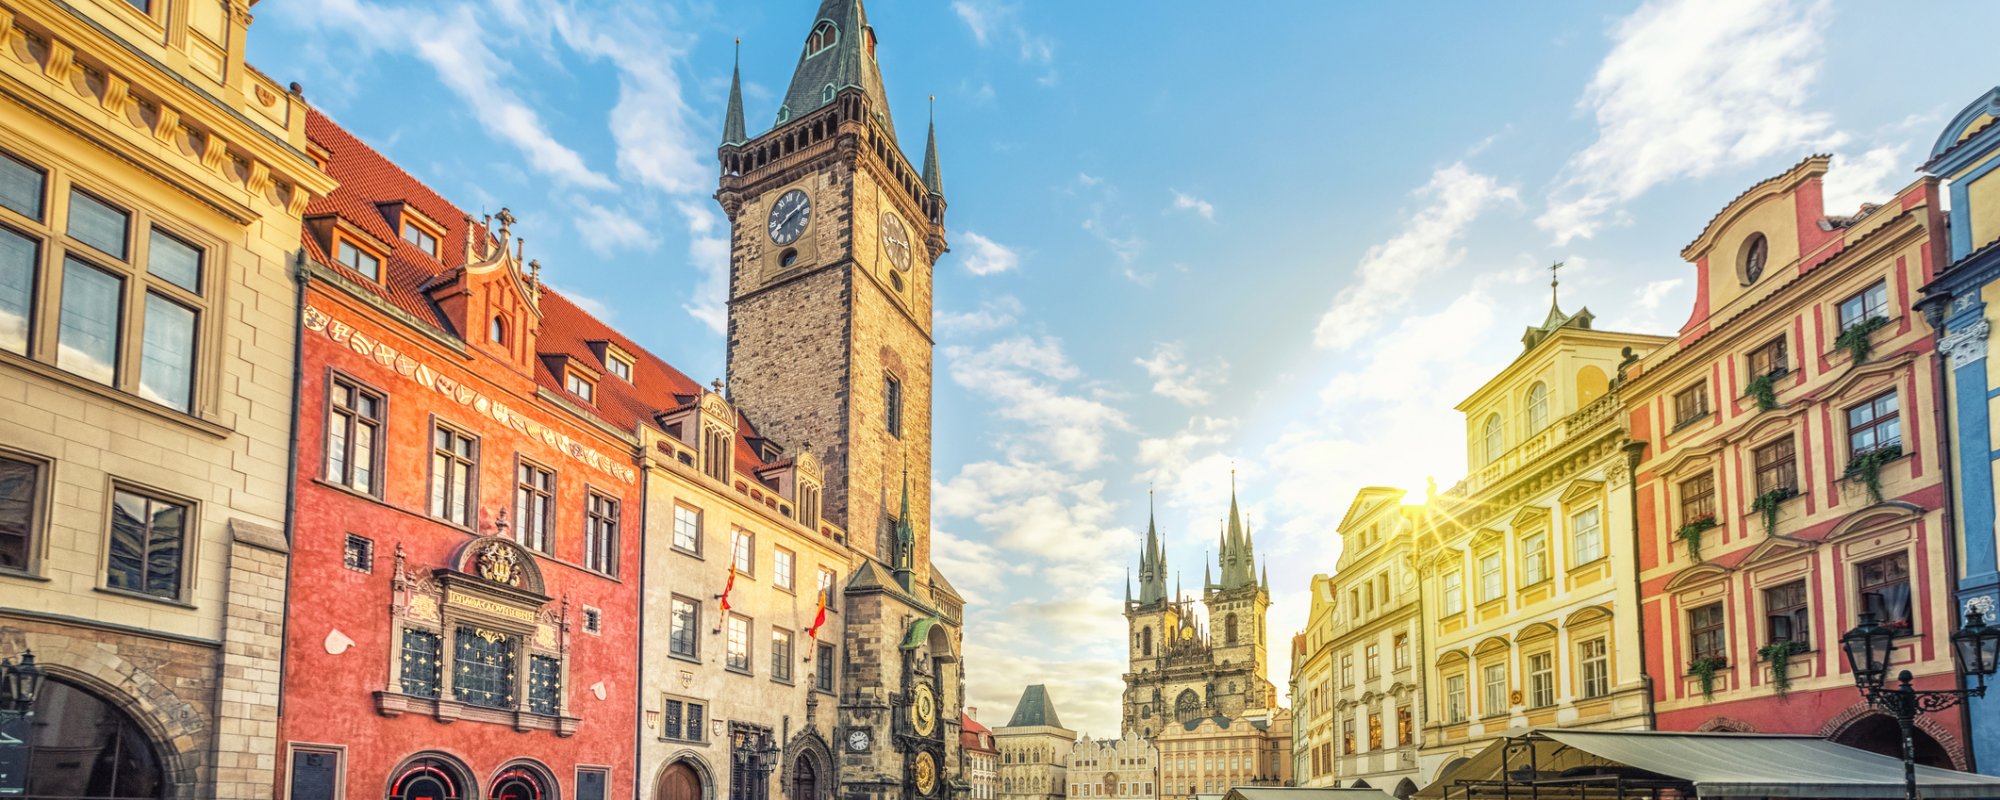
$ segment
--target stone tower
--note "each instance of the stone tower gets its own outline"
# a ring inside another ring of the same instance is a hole
[[[1263,679],[1267,656],[1266,621],[1269,602],[1268,569],[1259,577],[1251,531],[1240,515],[1233,484],[1229,514],[1217,548],[1221,579],[1206,585],[1203,599],[1209,613],[1210,637],[1218,664],[1254,664],[1258,679]],[[1246,700],[1255,704],[1260,699],[1252,697]]]
[[[930,527],[933,267],[946,250],[943,191],[933,126],[921,170],[906,158],[898,141],[876,57],[878,39],[860,0],[823,0],[807,31],[795,71],[770,131],[751,138],[744,122],[739,74],[733,81],[719,155],[721,176],[716,198],[732,223],[727,375],[730,398],[769,438],[810,450],[825,466],[825,522],[843,527],[854,561],[839,597],[845,636],[837,729],[841,798],[946,798],[963,790],[957,742],[963,691],[958,662],[962,601],[930,564]]]

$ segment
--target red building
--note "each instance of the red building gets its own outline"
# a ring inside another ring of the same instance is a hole
[[[638,666],[638,589],[642,494],[631,407],[600,408],[628,395],[597,386],[631,379],[640,358],[608,337],[583,338],[603,327],[538,282],[538,264],[522,264],[510,216],[476,221],[317,113],[306,124],[313,152],[341,187],[306,208],[296,516],[283,678],[279,798],[621,798],[633,795]]]
[[[1936,180],[1925,177],[1880,206],[1867,205],[1850,215],[1828,214],[1822,206],[1822,180],[1830,159],[1819,155],[1747,190],[1719,213],[1681,255],[1694,266],[1697,286],[1693,312],[1676,341],[1627,366],[1621,392],[1640,451],[1635,486],[1645,657],[1660,729],[1807,733],[1898,756],[1901,744],[1894,719],[1867,706],[1855,687],[1837,641],[1867,612],[1902,631],[1891,672],[1909,669],[1922,689],[1956,685],[1948,636],[1954,629],[1936,338],[1911,307],[1943,261],[1945,233]],[[1921,762],[1966,768],[1963,716],[1947,713],[1920,717],[1917,744]]]

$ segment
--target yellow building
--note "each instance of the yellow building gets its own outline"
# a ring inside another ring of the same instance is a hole
[[[1271,710],[1258,709],[1239,717],[1213,716],[1188,724],[1169,725],[1152,740],[1160,761],[1160,800],[1180,800],[1195,795],[1217,795],[1240,786],[1287,786],[1292,782],[1292,713],[1286,708]]]
[[[1323,573],[1312,577],[1310,589],[1311,596],[1307,626],[1294,640],[1291,698],[1294,711],[1293,770],[1296,785],[1310,787],[1333,787],[1338,785],[1334,772],[1332,663],[1335,589],[1332,579]]]
[[[0,544],[0,658],[32,651],[48,674],[30,741],[27,794],[269,798],[276,779],[277,661],[288,555],[286,535],[298,288],[293,279],[302,208],[333,185],[307,151],[302,100],[244,63],[250,0],[9,0],[0,17],[0,248],[0,530],[25,532]],[[121,763],[108,777],[91,765]]]
[[[1331,785],[1392,790],[1400,797],[1417,789],[1418,722],[1424,695],[1415,649],[1422,638],[1421,594],[1413,559],[1413,533],[1422,508],[1403,505],[1404,491],[1372,486],[1359,491],[1338,528],[1343,546],[1329,588],[1331,595],[1326,685],[1331,701]]]
[[[1417,784],[1428,784],[1442,771],[1509,730],[1534,727],[1642,728],[1647,722],[1639,643],[1627,437],[1615,387],[1622,364],[1663,344],[1663,337],[1595,331],[1588,308],[1569,316],[1553,305],[1543,324],[1525,330],[1522,354],[1457,407],[1466,416],[1468,477],[1432,500],[1416,535],[1415,563],[1422,577],[1426,699]]]

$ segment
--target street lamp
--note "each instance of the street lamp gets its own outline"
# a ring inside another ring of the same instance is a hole
[[[1987,676],[1994,673],[2000,657],[2000,629],[1985,624],[1980,611],[1968,611],[1964,625],[1950,637],[1961,674],[1975,679],[1975,685],[1966,689],[1916,690],[1912,687],[1913,673],[1903,669],[1897,677],[1899,686],[1890,689],[1884,685],[1897,630],[1878,623],[1873,613],[1862,613],[1860,623],[1841,637],[1840,642],[1857,687],[1869,704],[1893,715],[1899,725],[1907,800],[1918,800],[1915,775],[1914,721],[1919,714],[1945,710],[1963,703],[1967,697],[1984,697]]]
[[[32,651],[24,651],[18,664],[9,659],[0,659],[0,714],[11,716],[25,717],[30,715],[44,677],[42,670],[37,666]]]

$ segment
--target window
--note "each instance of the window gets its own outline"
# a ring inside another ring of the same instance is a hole
[[[558,658],[536,654],[529,657],[528,691],[529,699],[529,712],[553,716],[558,713],[561,705],[561,662]]]
[[[185,565],[190,506],[118,487],[113,491],[106,578],[108,588],[172,599],[180,598]]]
[[[1747,284],[1758,280],[1765,268],[1769,253],[1769,242],[1763,233],[1754,233],[1746,241],[1742,250],[1742,268],[1743,282]]]
[[[1414,742],[1414,728],[1413,709],[1408,706],[1402,706],[1397,709],[1397,745],[1407,745]]]
[[[608,352],[605,362],[607,371],[628,383],[632,382],[633,361],[629,358],[615,352]]]
[[[1788,435],[1753,451],[1756,490],[1759,496],[1776,491],[1796,492],[1796,453],[1793,439]]]
[[[1840,330],[1844,331],[1869,319],[1888,317],[1888,308],[1886,283],[1878,282],[1866,289],[1840,302],[1838,308]]]
[[[750,671],[750,660],[749,619],[732,614],[726,619],[726,632],[725,667],[729,670],[746,673]]]
[[[608,575],[616,575],[618,568],[619,526],[619,501],[595,491],[588,491],[586,499],[586,517],[584,567]]]
[[[373,545],[372,540],[356,534],[348,533],[345,538],[343,546],[343,564],[346,568],[357,572],[366,573],[372,572]]]
[[[65,259],[58,336],[57,366],[85,378],[108,385],[114,384],[120,348],[120,310],[124,303],[123,280],[118,276],[75,258]]]
[[[1911,595],[1909,583],[1908,557],[1906,553],[1896,553],[1862,562],[1857,569],[1858,585],[1864,611],[1875,615],[1877,621],[1888,627],[1908,630],[1911,626]]]
[[[731,554],[733,567],[738,573],[749,576],[754,574],[754,536],[749,532],[736,528],[732,532]]]
[[[1599,508],[1593,507],[1575,513],[1570,519],[1572,535],[1572,567],[1592,563],[1604,557],[1604,547]]]
[[[1706,383],[1699,383],[1674,395],[1675,421],[1676,426],[1683,426],[1699,420],[1707,416],[1709,412]]]
[[[1550,571],[1547,534],[1543,532],[1536,532],[1522,539],[1522,582],[1524,586],[1532,586],[1551,578]]]
[[[1539,432],[1547,426],[1549,418],[1548,411],[1548,390],[1546,384],[1537,382],[1529,391],[1526,399],[1528,429],[1530,433]]]
[[[1680,507],[1682,524],[1707,519],[1715,519],[1715,484],[1713,475],[1706,473],[1680,483]]]
[[[345,240],[338,243],[336,260],[358,274],[372,281],[380,282],[380,258]]]
[[[833,608],[833,599],[836,580],[836,575],[831,569],[819,568],[817,578],[817,590],[831,612]]]
[[[673,547],[689,553],[699,555],[701,548],[701,510],[676,503],[674,510]]]
[[[1688,613],[1688,622],[1690,630],[1690,647],[1694,660],[1713,659],[1725,659],[1726,647],[1723,606],[1720,602],[1691,609]]]
[[[696,742],[705,741],[705,703],[693,700],[677,698],[669,698],[664,701],[662,719],[662,738],[679,741]]]
[[[1356,741],[1354,719],[1343,720],[1342,729],[1343,754],[1352,755],[1356,753]]]
[[[573,372],[567,372],[565,385],[568,391],[577,396],[586,402],[594,403],[594,383],[579,373]]]
[[[601,634],[603,629],[603,613],[601,609],[589,606],[583,606],[583,628],[586,633],[595,634]]]
[[[1464,609],[1464,602],[1461,573],[1456,570],[1444,573],[1441,583],[1442,602],[1444,607],[1444,613],[1448,616],[1462,613]]]
[[[553,545],[552,527],[555,477],[553,472],[528,461],[519,461],[517,465],[517,481],[513,519],[514,539],[528,549],[551,554]]]
[[[453,693],[457,700],[473,705],[494,708],[511,708],[515,707],[514,680],[516,665],[515,636],[468,625],[459,625],[454,634]]]
[[[1484,461],[1489,464],[1498,460],[1504,452],[1504,432],[1501,418],[1497,413],[1489,416],[1484,426],[1483,433],[1483,448]]]
[[[809,36],[806,47],[807,56],[814,55],[834,45],[838,40],[838,30],[831,21],[821,21],[812,31]]]
[[[1353,666],[1353,656],[1350,654],[1344,654],[1341,658],[1341,678],[1343,687],[1350,687],[1354,685]]]
[[[69,218],[66,233],[73,239],[98,251],[121,261],[127,258],[130,227],[130,214],[73,187],[70,194]]]
[[[40,526],[43,467],[41,463],[0,455],[0,569],[26,572],[33,568],[36,555],[35,536]]]
[[[491,319],[489,327],[489,339],[494,343],[506,345],[508,341],[507,326],[504,316],[496,316]]]
[[[28,354],[33,317],[39,243],[0,226],[0,349],[24,355]],[[0,173],[0,193],[6,190],[4,173]],[[0,156],[0,167],[10,163],[4,156]]]
[[[834,680],[836,660],[834,645],[828,644],[818,644],[815,662],[815,688],[821,691],[830,693],[834,691]]]
[[[1483,667],[1483,700],[1482,715],[1492,716],[1504,713],[1509,709],[1507,671],[1505,664],[1494,664]]]
[[[1370,643],[1366,646],[1364,655],[1365,673],[1368,679],[1374,679],[1380,676],[1379,644]]]
[[[41,220],[46,176],[42,170],[0,153],[0,207],[14,211],[32,220]]]
[[[900,438],[902,433],[902,410],[901,383],[894,375],[885,375],[884,384],[884,401],[885,405],[884,416],[886,430],[893,436]]]
[[[771,634],[771,676],[773,680],[788,683],[792,682],[793,674],[793,632],[773,627]]]
[[[1786,338],[1781,335],[1762,346],[1750,352],[1747,357],[1748,376],[1753,380],[1761,377],[1784,374],[1789,371],[1789,364]]]
[[[772,563],[773,567],[773,581],[774,585],[787,591],[795,591],[794,566],[794,553],[781,547],[774,547]]]
[[[1383,749],[1383,720],[1381,714],[1371,714],[1368,719],[1368,747],[1370,751],[1377,751]]]
[[[1502,555],[1497,549],[1480,557],[1480,587],[1479,602],[1484,603],[1499,599],[1504,591],[1504,569]]]
[[[402,693],[417,697],[436,699],[441,690],[441,673],[443,664],[442,637],[437,633],[415,628],[404,628],[400,658],[400,686]]]
[[[1609,694],[1609,672],[1608,649],[1606,639],[1599,637],[1582,642],[1579,646],[1579,658],[1581,677],[1581,691],[1584,698],[1588,699],[1601,697]]]
[[[1810,620],[1807,599],[1807,589],[1805,581],[1801,580],[1763,590],[1763,596],[1767,621],[1767,643],[1794,642],[1806,647],[1810,646]]]
[[[430,513],[434,517],[466,527],[471,527],[476,508],[475,479],[477,468],[477,441],[471,437],[441,424],[434,423],[434,447],[431,466]]]
[[[1555,669],[1552,655],[1548,653],[1538,653],[1529,656],[1528,661],[1529,695],[1530,707],[1541,708],[1554,705],[1556,701],[1555,688]]]
[[[1411,665],[1410,635],[1398,633],[1393,640],[1393,659],[1394,669],[1398,671],[1408,669]]]
[[[1857,456],[1879,449],[1900,448],[1900,424],[1896,392],[1889,391],[1847,411],[1849,434],[1850,456]]]
[[[330,380],[329,416],[327,425],[326,480],[368,494],[379,494],[380,488],[376,484],[380,437],[384,422],[384,396],[341,375],[334,375]]]
[[[437,238],[411,221],[405,221],[403,225],[402,236],[407,241],[435,259],[438,255],[437,247],[438,243]]]
[[[669,654],[690,659],[698,658],[698,651],[700,614],[698,601],[675,595],[670,600],[670,613]]]

